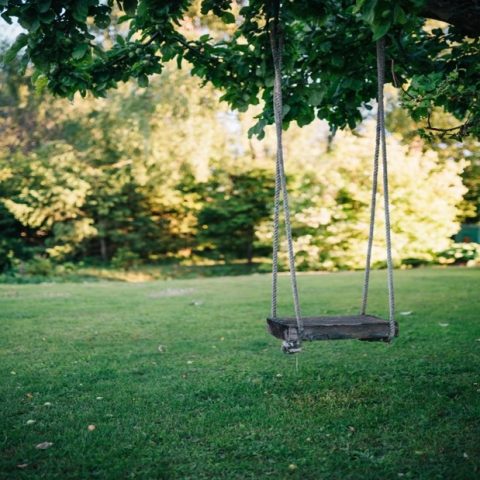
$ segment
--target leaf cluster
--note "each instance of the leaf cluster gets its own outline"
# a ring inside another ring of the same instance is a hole
[[[248,2],[202,0],[201,14],[215,16],[226,25],[235,25],[234,33],[218,38],[208,29],[195,39],[188,38],[182,26],[193,5],[193,0],[107,0],[33,1],[3,0],[0,5],[3,18],[10,22],[16,18],[26,31],[18,37],[5,57],[8,61],[20,53],[23,70],[31,63],[35,70],[33,79],[40,88],[47,87],[54,93],[72,98],[76,92],[105,96],[108,90],[133,77],[143,87],[147,86],[149,76],[161,72],[167,62],[175,60],[180,67],[186,59],[193,74],[223,90],[223,99],[234,109],[244,111],[251,105],[263,104],[264,109],[250,133],[262,136],[265,126],[273,122],[272,101],[273,71],[270,48],[269,28],[278,4],[275,0],[252,0]],[[284,127],[295,121],[302,127],[317,118],[328,121],[332,129],[354,127],[362,118],[362,111],[376,95],[375,40],[387,36],[387,81],[406,88],[404,104],[414,118],[427,118],[431,108],[441,106],[465,124],[455,132],[459,136],[479,134],[478,107],[478,40],[466,38],[454,28],[440,28],[429,32],[424,27],[425,19],[421,17],[422,0],[402,0],[393,4],[385,0],[295,0],[283,3],[280,22],[283,26],[284,62]],[[111,22],[115,17],[128,28],[120,32],[107,45],[103,40],[112,27]]]

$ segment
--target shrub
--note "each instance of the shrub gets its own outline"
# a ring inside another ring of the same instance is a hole
[[[27,262],[22,264],[21,269],[25,274],[33,276],[40,276],[45,277],[53,275],[55,271],[55,266],[53,262],[48,258],[43,256],[37,255]]]
[[[123,269],[127,271],[137,266],[140,262],[140,257],[137,253],[130,250],[129,248],[121,247],[116,252],[112,259],[112,267],[117,268]]]
[[[470,265],[474,265],[480,258],[480,244],[474,243],[453,243],[451,247],[437,254],[438,262],[442,264],[463,265],[465,264]]]

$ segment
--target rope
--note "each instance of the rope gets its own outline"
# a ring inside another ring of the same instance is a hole
[[[389,197],[387,155],[384,104],[385,60],[385,43],[384,38],[377,41],[376,49],[377,51],[377,77],[378,89],[377,100],[378,104],[377,115],[376,141],[375,146],[373,174],[369,232],[364,282],[362,300],[361,314],[365,316],[367,308],[369,284],[371,268],[371,256],[373,244],[375,216],[376,212],[376,197],[378,186],[378,177],[380,148],[382,152],[382,175],[384,198],[385,224],[387,259],[387,277],[389,308],[389,341],[395,336],[395,320],[394,316],[395,306],[393,280],[393,268],[391,238],[391,231]]]
[[[285,220],[285,230],[287,242],[290,274],[295,316],[297,325],[299,338],[298,343],[301,341],[303,330],[297,281],[291,224],[291,219],[285,173],[283,151],[283,134],[282,127],[283,109],[282,86],[282,58],[283,42],[281,32],[279,28],[278,12],[270,32],[270,38],[274,68],[274,82],[273,103],[277,143],[274,209],[274,224],[272,270],[272,294],[271,315],[273,319],[277,317],[278,271],[279,232],[280,192],[282,195]]]

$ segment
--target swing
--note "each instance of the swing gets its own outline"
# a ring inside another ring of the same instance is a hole
[[[323,340],[356,339],[367,341],[379,341],[390,342],[398,333],[398,325],[394,318],[393,266],[391,248],[388,178],[384,110],[385,50],[384,38],[376,42],[377,61],[378,103],[376,137],[373,172],[369,232],[361,309],[360,314],[345,316],[326,316],[302,317],[300,307],[295,265],[288,195],[286,183],[283,153],[282,124],[283,101],[282,96],[282,56],[283,42],[279,24],[279,5],[270,32],[270,38],[274,69],[274,83],[273,102],[277,145],[274,208],[273,255],[272,266],[272,291],[271,314],[267,319],[267,326],[269,333],[283,341],[282,350],[286,353],[297,353],[301,351],[301,345],[303,340]],[[370,276],[378,180],[380,148],[382,152],[382,160],[387,260],[387,276],[389,307],[389,320],[366,314]],[[278,317],[277,312],[279,230],[280,198],[281,192],[283,206],[291,283],[295,317]]]

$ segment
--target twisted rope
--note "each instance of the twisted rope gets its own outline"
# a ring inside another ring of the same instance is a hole
[[[281,33],[279,29],[279,21],[278,16],[273,20],[270,32],[270,39],[274,68],[274,84],[273,103],[277,143],[276,164],[274,206],[274,224],[272,270],[272,295],[271,314],[272,318],[277,318],[278,272],[279,228],[280,193],[282,193],[285,222],[285,230],[287,241],[290,274],[295,316],[297,325],[300,343],[303,332],[303,328],[297,282],[291,223],[291,219],[285,173],[283,151],[283,133],[282,129],[283,109],[282,86],[282,58],[283,42]]]
[[[377,41],[376,49],[377,51],[377,81],[378,87],[377,100],[378,104],[377,115],[376,137],[374,159],[374,164],[372,182],[372,189],[369,232],[366,263],[362,299],[361,315],[365,315],[367,309],[369,285],[371,269],[371,258],[373,243],[375,218],[376,212],[376,197],[378,186],[378,179],[380,148],[382,152],[382,175],[384,199],[385,223],[387,262],[387,277],[389,308],[389,339],[391,340],[395,334],[395,305],[393,281],[393,268],[391,236],[390,207],[388,181],[388,164],[386,144],[384,101],[385,65],[385,42],[383,38]]]

